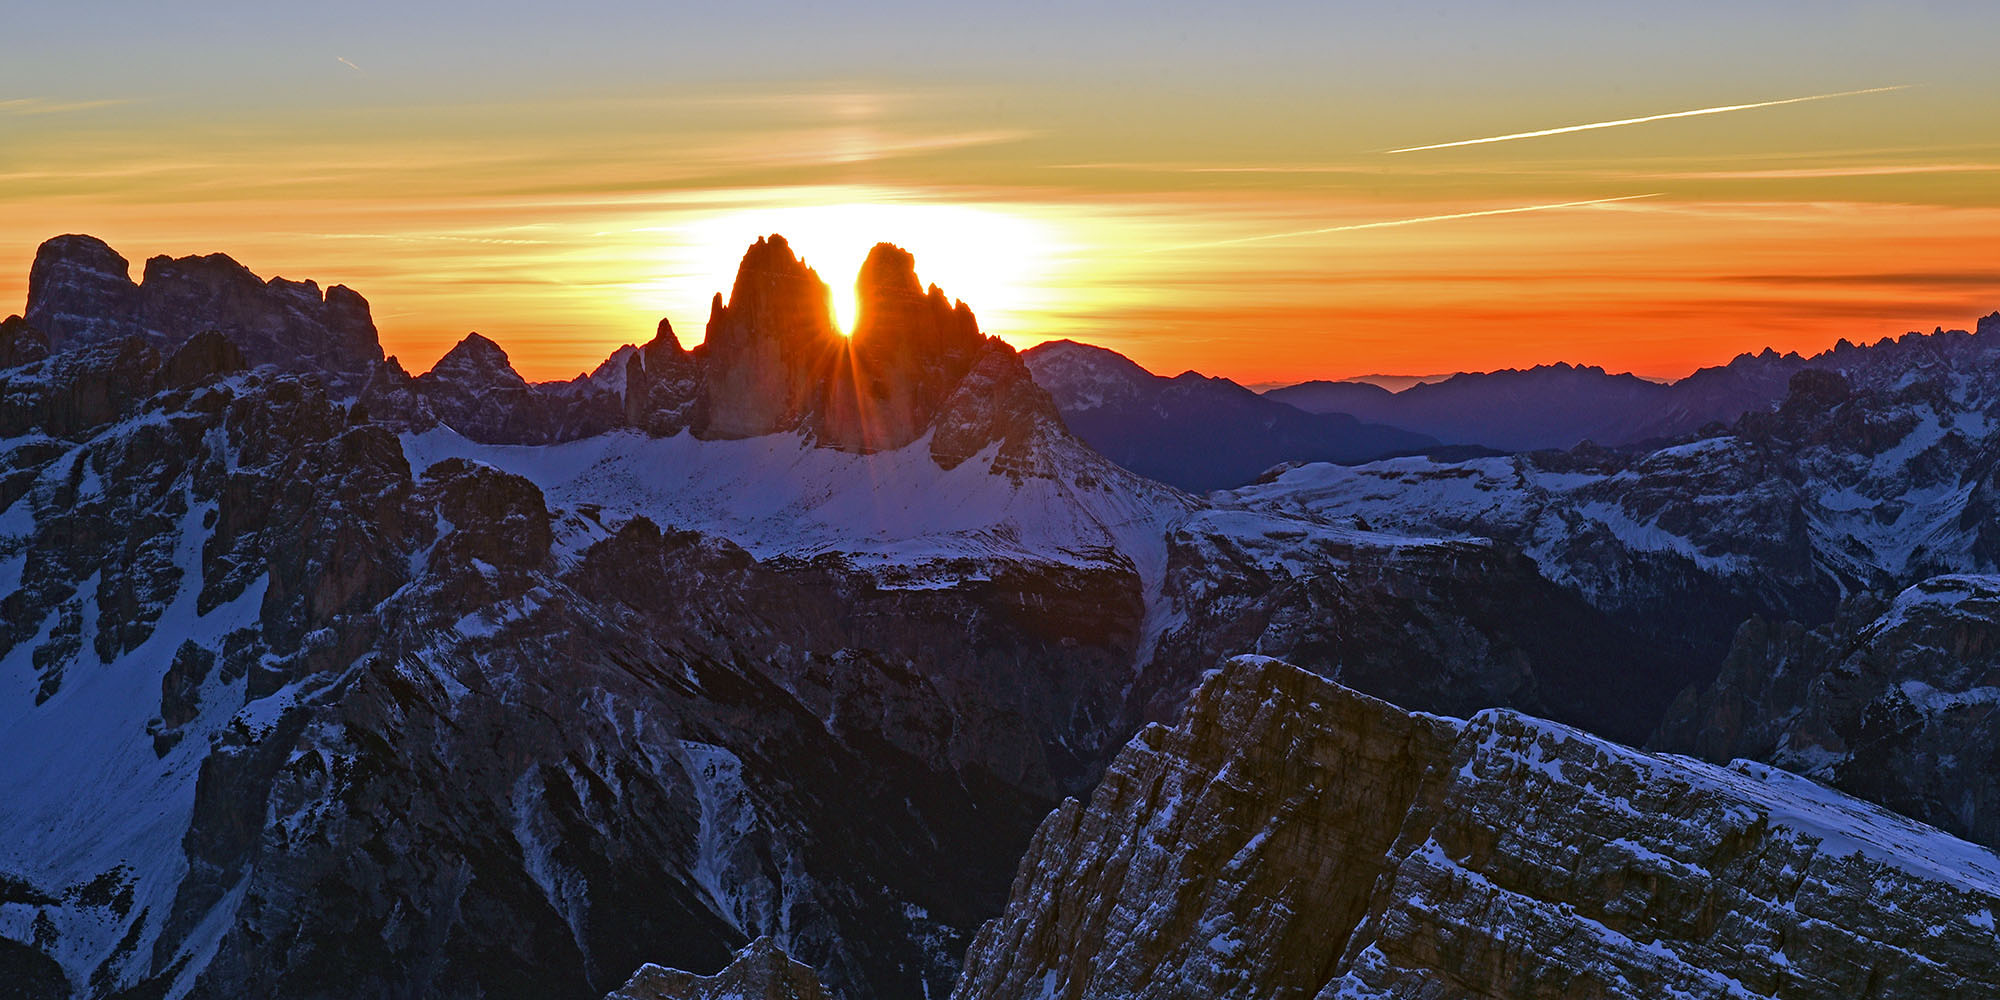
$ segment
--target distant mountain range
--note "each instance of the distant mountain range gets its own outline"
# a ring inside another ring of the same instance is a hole
[[[1666,383],[1565,363],[1479,373],[1464,373],[1391,391],[1374,380],[1312,381],[1265,391],[1264,396],[1313,413],[1340,413],[1425,434],[1449,444],[1479,445],[1506,451],[1567,448],[1585,441],[1609,447],[1666,439],[1693,432],[1712,422],[1731,422],[1741,413],[1769,409],[1784,399],[1791,374],[1809,368],[1844,372],[1866,358],[1866,349],[1842,339],[1833,349],[1811,356],[1771,351],[1740,355],[1726,365],[1702,369],[1679,381]],[[1883,337],[1877,348],[1927,336],[1913,331],[1898,340]]]
[[[1441,444],[1436,437],[1360,420],[1343,413],[1311,413],[1254,392],[1228,379],[1207,377],[1191,371],[1171,378],[1156,375],[1114,351],[1066,339],[1040,345],[1022,354],[1037,383],[1049,391],[1071,432],[1125,468],[1187,490],[1200,491],[1244,485],[1272,467],[1285,463],[1322,461],[1350,463],[1425,451]]]

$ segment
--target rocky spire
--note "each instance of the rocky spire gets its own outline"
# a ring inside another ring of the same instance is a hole
[[[871,451],[900,447],[920,436],[970,369],[985,343],[970,309],[961,302],[953,304],[935,284],[925,291],[916,274],[913,254],[883,242],[872,249],[857,277],[858,316],[850,347],[850,363],[838,368],[828,389],[820,433],[822,441],[850,450]]]
[[[707,402],[703,435],[718,438],[750,437],[799,427],[813,407],[823,377],[846,344],[833,323],[828,288],[813,269],[797,258],[781,235],[758,240],[744,255],[727,304],[715,299],[703,349],[706,365],[703,390]]]

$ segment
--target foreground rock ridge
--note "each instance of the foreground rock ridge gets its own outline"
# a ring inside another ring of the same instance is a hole
[[[2000,949],[1993,922],[2000,905],[2000,857],[1785,772],[1746,762],[1725,767],[1650,755],[1510,711],[1491,710],[1463,720],[1409,713],[1272,659],[1237,658],[1202,683],[1177,726],[1147,728],[1120,753],[1090,797],[1066,802],[1037,830],[1003,916],[981,929],[954,998],[1245,997],[1966,997],[2000,992]]]

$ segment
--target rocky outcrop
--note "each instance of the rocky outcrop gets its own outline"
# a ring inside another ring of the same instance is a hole
[[[706,438],[741,438],[795,429],[810,436],[820,445],[861,453],[897,449],[914,441],[933,426],[981,355],[1013,351],[996,339],[982,337],[969,307],[948,301],[935,284],[925,291],[915,275],[913,256],[887,243],[873,248],[857,279],[859,314],[852,337],[844,337],[833,327],[827,289],[815,272],[794,256],[784,238],[772,235],[752,246],[744,258],[727,306],[717,297],[704,343],[692,354],[702,370],[700,400],[691,405],[694,432]],[[678,409],[662,403],[661,385],[685,384],[671,341],[660,352],[665,380],[648,379],[647,412]],[[962,417],[952,422],[961,431],[970,423]],[[947,446],[947,455],[964,449]]]
[[[47,334],[52,348],[59,351],[140,337],[168,351],[202,331],[217,330],[229,338],[252,365],[272,364],[289,371],[317,372],[337,382],[360,379],[383,356],[365,299],[343,285],[321,291],[316,283],[273,278],[265,282],[225,255],[150,258],[139,283],[132,282],[127,261],[103,242],[87,236],[72,235],[53,238],[42,245],[31,270],[26,319]]]
[[[1927,579],[1890,598],[1864,592],[1846,600],[1832,622],[1816,627],[1755,617],[1743,624],[1714,683],[1687,691],[1671,709],[1652,746],[1720,761],[1747,757],[1796,771],[1988,846],[2000,847],[2000,577],[1955,574]]]
[[[85,235],[71,234],[52,238],[40,245],[30,271],[26,320],[47,333],[53,347],[59,349],[111,342],[145,334],[138,320],[140,309],[139,289],[131,279],[129,262],[101,240]]]
[[[770,937],[760,937],[739,951],[726,968],[711,976],[702,976],[649,964],[641,967],[624,986],[607,995],[604,1000],[824,1000],[828,996],[810,968],[788,958]]]
[[[42,360],[49,354],[49,344],[47,336],[19,316],[10,316],[0,323],[0,370],[12,368]]]
[[[703,346],[705,419],[699,433],[712,438],[743,438],[799,428],[823,397],[824,387],[844,350],[844,339],[834,327],[828,288],[811,268],[792,254],[788,242],[776,235],[758,240],[743,256],[727,304],[718,293],[713,303]]]
[[[625,406],[616,392],[583,379],[573,383],[530,384],[514,371],[503,348],[474,332],[466,336],[429,371],[417,377],[411,387],[437,419],[472,440],[491,443],[540,444],[590,437],[622,425]]]
[[[1035,382],[1016,352],[995,337],[987,341],[953,393],[942,401],[931,424],[930,455],[939,468],[951,470],[993,444],[1000,445],[990,469],[1010,476],[1053,476],[1049,455],[1037,447],[1039,440],[1066,435],[1061,418],[1046,392]]]
[[[608,386],[587,375],[568,382],[529,383],[514,370],[504,350],[489,338],[471,332],[429,370],[413,379],[393,356],[371,368],[356,397],[361,415],[399,430],[422,433],[442,424],[471,440],[491,444],[551,444],[594,436],[627,425],[622,383]]]
[[[1750,763],[1721,767],[1643,753],[1509,711],[1485,711],[1466,721],[1411,714],[1272,660],[1243,657],[1205,681],[1178,726],[1148,728],[1123,750],[1089,799],[1067,801],[1037,831],[1004,914],[979,932],[954,997],[1350,997],[1965,996],[2000,990],[1992,915],[2000,904],[2000,857],[1781,771]]]
[[[653,436],[670,436],[707,421],[701,411],[703,370],[695,356],[681,346],[669,322],[663,318],[652,341],[631,351],[623,361],[622,389],[626,424]]]
[[[864,262],[856,282],[858,313],[855,328],[846,346],[845,361],[830,372],[823,411],[816,427],[821,439],[845,450],[867,452],[898,448],[916,439],[928,427],[986,345],[971,311],[963,302],[952,303],[935,284],[926,292],[917,279],[912,255],[889,244],[877,244]]]

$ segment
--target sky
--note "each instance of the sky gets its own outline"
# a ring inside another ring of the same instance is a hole
[[[1764,347],[1804,351],[1936,327],[1967,328],[2000,304],[2000,4],[1965,2],[1400,3],[1019,3],[980,7],[906,3],[351,3],[335,6],[7,1],[8,56],[0,61],[0,313],[20,310],[35,246],[59,232],[94,233],[131,258],[225,251],[258,273],[350,285],[370,299],[386,350],[420,372],[470,330],[492,336],[530,379],[569,378],[666,319],[692,345],[748,242],[778,231],[833,285],[844,317],[855,267],[877,239],[913,250],[919,270],[1019,348],[1062,336],[1106,345],[1165,375],[1191,369],[1260,384],[1383,373],[1422,374],[1572,361],[1666,379]]]

